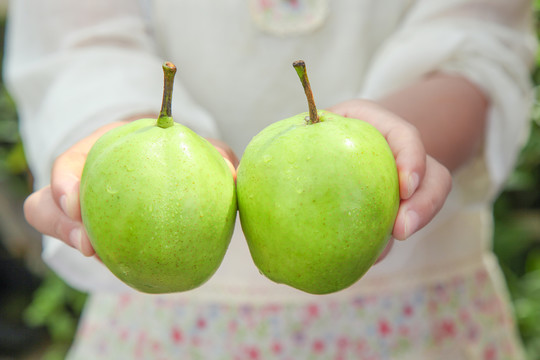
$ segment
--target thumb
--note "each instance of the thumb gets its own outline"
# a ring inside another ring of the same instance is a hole
[[[51,176],[51,189],[53,198],[58,207],[71,219],[77,221],[81,221],[79,194],[79,186],[81,177],[88,153],[95,142],[106,132],[114,128],[125,124],[125,121],[119,121],[103,126],[87,137],[78,142],[56,159],[53,165]]]

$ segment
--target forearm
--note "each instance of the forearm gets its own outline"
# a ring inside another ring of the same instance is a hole
[[[443,164],[451,171],[456,170],[474,155],[480,148],[485,131],[488,100],[484,94],[473,84],[462,77],[440,74],[433,74],[418,82],[385,97],[377,101],[384,107],[411,123],[418,129],[427,153]]]

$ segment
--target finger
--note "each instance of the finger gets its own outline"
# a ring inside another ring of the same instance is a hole
[[[412,197],[422,180],[423,181],[426,169],[426,154],[418,132],[413,126],[407,123],[403,123],[388,132],[385,137],[391,148],[395,158],[399,180],[400,196],[402,200],[406,200]]]
[[[367,122],[374,126],[385,138],[391,149],[395,159],[399,177],[400,196],[402,200],[408,199],[412,196],[423,179],[426,166],[426,153],[418,130],[412,125],[403,119],[372,102],[363,100],[352,100],[337,105],[329,109],[329,110],[346,117],[359,119]]]
[[[224,158],[224,159],[228,166],[230,170],[233,177],[233,179],[235,182],[236,184],[236,176],[237,174],[236,169],[232,162],[227,158]]]
[[[81,220],[79,193],[79,189],[80,181],[87,154],[86,150],[74,147],[57,158],[53,166],[51,176],[51,191],[56,204],[62,211],[67,216],[71,219],[77,221]]]
[[[63,211],[63,213],[73,220],[77,221],[81,221],[79,194],[79,190],[80,180],[87,155],[94,143],[106,132],[116,127],[126,124],[126,121],[119,121],[102,127],[89,136],[78,142],[56,159],[51,172],[51,187],[53,198],[58,207]]]
[[[376,264],[382,261],[388,254],[393,246],[395,240],[392,237],[388,242],[388,243],[383,251],[376,261],[375,264]]]
[[[413,196],[409,199],[402,201],[398,213],[394,226],[393,233],[394,239],[403,240],[409,237],[432,220],[442,207],[451,189],[452,179],[449,171],[434,159],[428,156],[427,159],[426,173],[424,179]]]
[[[212,138],[207,138],[207,139],[222,155],[225,159],[229,160],[229,162],[234,166],[232,167],[237,167],[239,162],[239,161],[236,155],[232,149],[224,142],[220,140]]]
[[[33,193],[25,200],[24,207],[24,211],[25,217],[29,224],[41,233],[58,239],[78,250],[86,256],[92,256],[95,252],[84,230],[82,223],[73,220],[66,216],[53,199],[51,188],[48,186]]]
[[[220,153],[223,157],[232,173],[234,181],[236,181],[236,168],[239,164],[239,160],[233,150],[224,142],[220,140],[211,138],[206,138]]]

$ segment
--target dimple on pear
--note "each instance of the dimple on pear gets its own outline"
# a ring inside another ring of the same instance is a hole
[[[184,291],[198,287],[212,276],[222,261],[231,238],[236,216],[236,195],[233,177],[221,154],[206,140],[185,126],[174,122],[171,115],[172,88],[176,67],[168,62],[163,65],[165,79],[162,109],[158,119],[141,119],[109,131],[96,142],[89,153],[83,171],[80,187],[81,210],[83,222],[92,244],[101,261],[121,280],[137,290],[148,293],[166,293]]]

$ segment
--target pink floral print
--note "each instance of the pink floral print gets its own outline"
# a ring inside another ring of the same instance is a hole
[[[443,282],[435,282],[398,292],[354,297],[349,302],[328,301],[322,296],[318,301],[305,304],[269,304],[261,305],[243,304],[195,303],[170,297],[127,295],[118,296],[100,295],[93,296],[89,310],[80,327],[77,341],[71,354],[70,359],[116,359],[121,358],[144,359],[359,359],[446,359],[447,350],[452,349],[448,359],[511,360],[521,359],[519,344],[515,337],[511,315],[505,301],[497,293],[486,269],[478,269],[471,273],[453,277]]]

